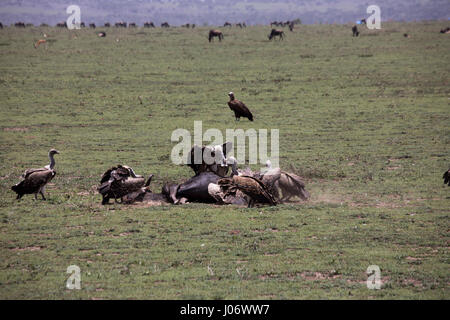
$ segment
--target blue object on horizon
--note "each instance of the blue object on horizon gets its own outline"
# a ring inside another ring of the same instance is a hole
[[[361,20],[357,20],[359,21],[356,21],[357,24],[361,24]]]

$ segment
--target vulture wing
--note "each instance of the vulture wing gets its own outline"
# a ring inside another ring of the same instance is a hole
[[[26,178],[30,175],[36,172],[40,172],[47,171],[50,169],[48,168],[42,167],[44,168],[34,168],[28,169],[22,174],[22,178]]]
[[[41,188],[46,185],[50,181],[51,181],[56,174],[55,170],[45,170],[40,170],[29,172],[23,180],[11,188],[16,192],[24,194],[36,193]]]
[[[229,107],[237,114],[242,117],[246,117],[251,121],[253,121],[253,115],[244,103],[238,100],[234,100],[228,102]]]

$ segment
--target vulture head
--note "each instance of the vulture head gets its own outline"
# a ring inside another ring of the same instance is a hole
[[[233,92],[229,92],[228,94],[231,100],[234,100],[235,99],[234,94]]]
[[[56,149],[52,149],[49,151],[49,155],[59,154],[59,150],[58,152]]]

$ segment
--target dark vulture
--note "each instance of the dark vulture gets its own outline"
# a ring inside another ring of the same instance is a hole
[[[256,178],[248,176],[232,176],[234,177],[220,179],[217,183],[221,188],[222,190],[226,190],[226,193],[236,193],[238,190],[249,197],[248,206],[249,208],[253,207],[255,203],[267,203],[271,205],[276,205],[277,203],[276,199],[263,182]]]
[[[444,184],[448,184],[449,187],[450,185],[450,169],[446,171],[443,176],[444,182]]]
[[[54,155],[59,153],[56,149],[50,149],[49,154],[50,164],[42,168],[32,169],[27,169],[22,175],[23,180],[10,188],[18,194],[16,199],[20,199],[24,194],[34,194],[37,201],[37,194],[40,193],[43,200],[47,200],[44,195],[44,191],[45,185],[53,179],[57,172],[54,169],[55,164]]]
[[[98,191],[103,197],[102,201],[102,205],[108,204],[111,197],[117,201],[118,198],[122,198],[127,195],[134,192],[138,191],[144,187],[148,187],[150,183],[153,176],[151,174],[146,183],[143,176],[136,175],[131,167],[126,166],[122,165],[119,165],[107,170],[103,175],[100,182],[100,186],[98,187]]]
[[[251,121],[253,121],[253,116],[249,109],[248,109],[244,103],[236,99],[235,99],[233,91],[229,93],[230,100],[228,101],[228,105],[234,113],[237,121],[241,118],[239,117],[245,117],[249,119]]]

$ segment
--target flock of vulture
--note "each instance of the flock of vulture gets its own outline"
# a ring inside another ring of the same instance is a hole
[[[253,207],[257,204],[265,204],[274,205],[288,201],[294,196],[306,201],[310,196],[301,178],[294,174],[284,171],[279,168],[272,168],[270,160],[267,161],[265,170],[254,172],[248,168],[244,170],[238,169],[238,162],[233,156],[226,157],[232,148],[232,143],[228,142],[222,145],[210,146],[193,146],[186,160],[187,165],[193,170],[195,175],[181,184],[169,183],[164,184],[161,193],[153,193],[149,186],[154,175],[150,175],[146,180],[142,175],[137,175],[131,167],[124,165],[118,165],[107,170],[102,176],[97,190],[102,196],[102,204],[107,205],[111,199],[117,200],[121,198],[121,203],[148,202],[164,202],[178,204],[193,202],[245,205]],[[41,168],[29,169],[24,172],[20,182],[11,187],[19,199],[25,194],[34,194],[36,200],[39,193],[45,201],[44,188],[56,176],[54,156],[60,152],[52,148],[49,152],[50,164]],[[253,122],[253,115],[244,103],[236,99],[233,92],[229,92],[228,106],[233,112],[237,122],[242,116]],[[209,158],[214,161],[204,161]]]
[[[275,205],[289,200],[293,197],[298,197],[303,200],[307,200],[310,196],[306,190],[303,181],[295,174],[283,171],[279,168],[272,168],[268,159],[266,171],[254,172],[248,168],[244,170],[238,169],[237,162],[233,156],[225,157],[232,147],[231,141],[221,145],[200,147],[195,145],[188,156],[187,165],[193,170],[195,175],[183,183],[164,183],[161,193],[153,193],[149,187],[154,175],[150,175],[146,180],[142,175],[137,175],[131,167],[124,165],[118,165],[107,170],[102,176],[97,190],[102,197],[102,204],[107,205],[112,198],[116,202],[131,204],[136,202],[184,204],[190,202],[221,204],[247,205],[247,207],[253,207],[257,204],[264,204]],[[11,188],[17,195],[18,200],[25,194],[34,194],[36,200],[39,193],[45,201],[44,188],[56,176],[54,155],[60,153],[53,148],[49,152],[50,164],[42,168],[28,169],[22,174],[22,180]],[[203,158],[206,153],[216,160],[208,165]],[[196,153],[200,156],[201,162],[197,164]]]

